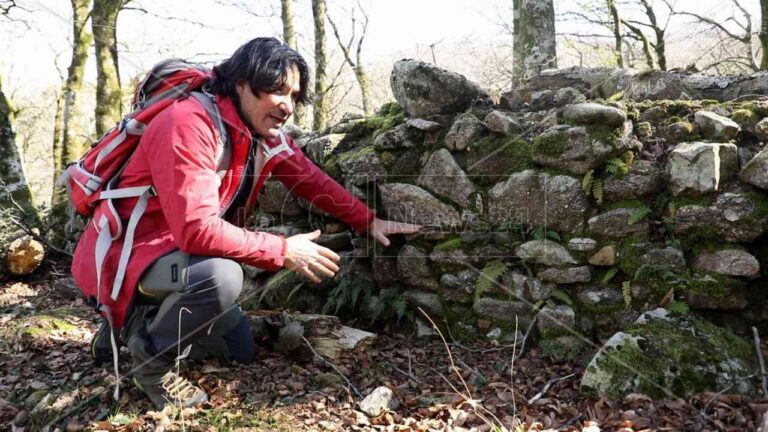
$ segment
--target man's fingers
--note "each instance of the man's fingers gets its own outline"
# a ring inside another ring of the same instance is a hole
[[[318,246],[317,251],[319,255],[335,262],[336,262],[340,261],[341,257],[333,251],[330,249],[320,246]]]
[[[308,265],[304,265],[306,266],[298,267],[297,272],[306,278],[312,281],[312,282],[319,283],[323,281],[315,274],[310,270]]]
[[[339,270],[339,266],[328,258],[322,256],[318,256],[315,261],[320,265],[328,269],[334,273],[338,272]]]
[[[384,246],[387,247],[390,245],[390,241],[388,239],[384,234],[377,232],[373,233],[373,237],[378,241]]]
[[[396,222],[396,223],[389,227],[390,229],[389,233],[399,233],[408,234],[418,232],[422,228],[421,225],[417,225],[413,224]]]
[[[318,261],[309,263],[309,268],[316,274],[321,274],[331,279],[335,274],[337,272],[333,270],[322,263]]]

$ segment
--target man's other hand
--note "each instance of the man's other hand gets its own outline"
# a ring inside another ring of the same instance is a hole
[[[337,263],[340,259],[339,255],[327,248],[319,245],[313,242],[321,235],[320,229],[310,233],[300,234],[286,238],[287,247],[284,267],[297,273],[316,283],[320,283],[323,277],[332,278],[339,269]]]
[[[387,248],[390,244],[390,242],[386,235],[393,234],[410,234],[418,232],[422,227],[419,225],[392,221],[375,218],[371,223],[369,229],[369,234]]]

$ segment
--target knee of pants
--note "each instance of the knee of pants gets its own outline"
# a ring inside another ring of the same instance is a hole
[[[243,280],[243,271],[239,264],[234,261],[223,258],[208,258],[196,265],[194,264],[189,267],[201,266],[204,268],[196,269],[190,274],[190,279],[189,284],[192,291],[199,291],[193,287],[196,282],[201,284],[200,289],[211,286],[215,287],[220,306],[223,310],[235,303],[242,290]],[[201,279],[198,281],[191,279]]]

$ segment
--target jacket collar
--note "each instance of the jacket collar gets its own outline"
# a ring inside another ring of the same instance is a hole
[[[233,100],[229,97],[221,95],[216,95],[216,102],[220,112],[222,119],[228,127],[231,137],[250,142],[252,136],[247,126],[240,116]]]

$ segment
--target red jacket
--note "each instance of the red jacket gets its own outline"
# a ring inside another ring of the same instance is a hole
[[[104,260],[100,287],[96,287],[95,245],[98,235],[94,223],[89,223],[77,245],[71,270],[74,278],[85,293],[101,292],[101,302],[111,309],[114,328],[122,328],[138,282],[145,269],[160,257],[176,249],[195,255],[224,257],[272,271],[282,268],[285,256],[286,242],[284,237],[245,229],[245,216],[229,222],[220,217],[232,201],[240,185],[252,188],[246,205],[233,213],[239,215],[249,215],[270,172],[294,193],[343,221],[359,232],[365,232],[374,215],[368,208],[306,158],[291,138],[286,136],[288,147],[282,146],[279,138],[265,140],[269,150],[262,172],[252,181],[243,177],[251,143],[251,134],[239,116],[232,100],[226,97],[217,96],[217,104],[230,136],[231,156],[229,167],[221,179],[216,172],[217,133],[212,121],[201,105],[193,97],[177,101],[159,114],[148,125],[139,145],[122,175],[119,187],[154,185],[158,196],[150,198],[147,208],[135,230],[134,244],[121,289],[116,301],[109,299],[123,238],[113,242]],[[124,221],[129,217],[137,198],[117,199],[117,212]],[[97,220],[106,210],[107,201],[102,201],[93,218]]]

